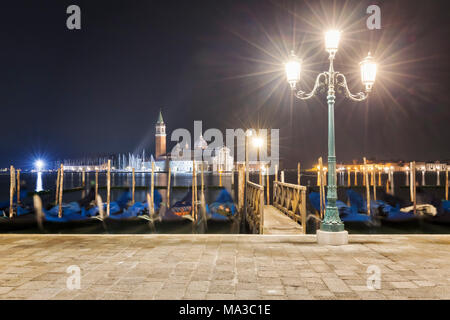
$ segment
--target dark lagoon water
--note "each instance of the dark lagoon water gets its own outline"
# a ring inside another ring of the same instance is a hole
[[[147,224],[136,225],[118,224],[106,228],[100,224],[94,227],[68,228],[62,227],[58,229],[44,232],[71,233],[199,233],[189,223],[173,224],[158,223],[150,228]],[[421,222],[414,224],[397,224],[393,226],[369,227],[347,226],[346,229],[351,233],[450,233],[450,226]],[[25,184],[28,191],[40,191],[44,205],[54,202],[55,196],[56,173],[51,172],[43,173],[21,173],[21,179]],[[81,173],[65,173],[63,202],[69,202],[78,200],[86,194],[88,190],[81,190],[82,181]],[[171,176],[171,200],[172,204],[184,197],[191,187],[192,175],[178,173]],[[440,174],[440,186],[436,186],[437,182],[437,173],[427,173],[425,177],[425,186],[419,188],[426,194],[437,199],[443,199],[445,195],[445,174]],[[111,186],[111,201],[115,200],[124,192],[130,189],[132,178],[131,173],[112,173]],[[219,184],[220,178],[217,174],[205,173],[204,177],[206,189],[205,194],[206,203],[210,204],[216,199],[220,191]],[[151,182],[151,173],[136,173],[135,178],[136,182],[135,201],[145,201]],[[246,233],[243,229],[229,223],[208,223],[207,229],[202,229],[201,233]],[[409,188],[406,184],[406,178],[404,173],[394,173],[394,195],[406,201],[409,201]],[[236,200],[237,196],[237,175],[226,174],[221,176],[222,186],[228,190]],[[0,173],[0,201],[9,201],[9,173]],[[165,203],[166,200],[167,173],[155,173],[155,186],[161,194]],[[301,184],[308,186],[308,191],[318,191],[316,184],[317,178],[314,173],[303,172],[301,178]],[[347,175],[338,176],[338,199],[347,202]],[[99,193],[105,201],[106,198],[106,173],[99,173]],[[292,183],[297,183],[297,173],[295,169],[291,171],[285,171],[285,182]],[[315,233],[318,224],[314,219],[310,219],[308,225],[308,233]],[[13,232],[30,233],[43,232],[37,226]],[[355,191],[365,194],[365,188],[358,186],[353,186],[354,177],[352,173],[351,178],[352,187]],[[95,173],[86,173],[86,183],[87,187],[95,178]],[[255,182],[259,181],[258,174],[251,174],[250,179]],[[25,204],[32,205],[32,197],[22,199]],[[315,211],[308,202],[307,207],[309,215]],[[274,176],[270,176],[270,196],[272,197],[272,184]],[[382,175],[382,186],[386,185],[387,175]],[[422,176],[420,172],[416,179],[418,183],[422,184]],[[358,183],[362,184],[362,175],[358,176]],[[381,193],[383,188],[379,187],[376,193]],[[200,174],[197,182],[200,186]],[[371,197],[373,191],[371,187]]]

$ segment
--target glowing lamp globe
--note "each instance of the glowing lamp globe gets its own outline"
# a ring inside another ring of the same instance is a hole
[[[295,55],[293,51],[291,53],[290,60],[285,65],[285,69],[287,80],[290,85],[292,90],[294,90],[296,86],[297,82],[299,82],[300,78],[301,68],[301,60]]]
[[[367,92],[370,92],[375,81],[376,77],[377,66],[369,52],[367,57],[360,63],[361,73],[361,78],[362,82],[365,86]]]
[[[252,141],[254,147],[258,148],[262,147],[263,143],[263,139],[260,137],[254,137]]]
[[[325,33],[325,45],[326,51],[330,53],[330,54],[334,54],[337,52],[340,39],[341,35],[341,32],[337,30],[330,30]]]

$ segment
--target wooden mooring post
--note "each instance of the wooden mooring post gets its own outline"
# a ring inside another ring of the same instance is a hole
[[[22,170],[18,169],[16,170],[17,174],[17,188],[16,186],[17,192],[16,201],[17,205],[19,205],[21,200],[20,199],[20,171]]]
[[[448,173],[449,169],[447,165],[446,169],[445,186],[445,200],[448,201],[449,189],[449,184]]]
[[[111,189],[111,160],[108,160],[107,165],[107,206],[106,215],[108,216],[110,215],[110,211]]]
[[[192,183],[192,188],[191,207],[191,215],[193,219],[193,221],[196,221],[195,202],[195,187],[196,189],[195,182],[196,171],[195,168],[195,159],[193,162],[192,180],[191,185]],[[221,177],[220,172],[220,169],[219,172],[220,177]],[[220,186],[221,184],[221,178],[220,179]]]
[[[323,216],[324,206],[325,200],[324,202],[323,186],[323,182],[322,177],[323,179],[322,171],[323,165],[322,161],[322,157],[319,157],[318,163],[319,161],[318,170],[318,182],[320,198],[320,217],[322,220]]]
[[[363,170],[364,174],[364,183],[366,187],[366,201],[367,211],[367,215],[369,215],[371,214],[370,197],[370,183],[368,173],[368,168],[366,159],[365,157],[363,158],[364,164]]]
[[[301,182],[301,167],[300,162],[298,162],[297,167],[297,185],[301,185],[300,180]]]
[[[154,212],[154,181],[155,167],[155,163],[152,161],[151,167],[152,165],[151,172],[151,182],[150,199],[150,203],[148,204],[150,213],[150,216],[153,216]]]
[[[83,166],[82,173],[82,187],[84,188],[86,186],[85,179],[86,175],[86,171],[84,167]]]
[[[60,178],[59,183],[60,181],[59,188],[59,202],[58,217],[61,218],[62,216],[62,199],[63,195],[64,177],[64,166],[62,163],[60,166]]]
[[[416,209],[417,205],[416,196],[416,164],[414,160],[411,164],[411,168],[412,176],[411,183],[413,186],[413,212],[415,216],[416,214]]]
[[[95,171],[95,199],[97,199],[98,195],[98,168],[96,168]]]
[[[350,187],[351,185],[351,169],[349,166],[347,169],[347,186]]]
[[[239,210],[243,210],[244,204],[245,181],[245,168],[243,165],[238,167],[238,204]]]
[[[170,196],[171,180],[171,172],[170,163],[167,165],[169,166],[168,170],[168,174],[167,191],[167,208],[170,208]]]
[[[9,218],[12,218],[14,214],[14,206],[13,208],[15,185],[16,181],[15,176],[15,170],[14,166],[11,165],[10,168],[10,199],[9,214]]]
[[[270,205],[270,191],[269,187],[270,189],[269,177],[270,179],[269,174],[269,165],[267,165],[266,172],[266,189],[267,195],[266,193],[267,197],[267,205]]]
[[[132,171],[132,204],[136,203],[135,202],[135,169],[133,166]]]
[[[60,176],[60,168],[58,168],[57,171],[56,188],[55,200],[55,204],[56,206],[59,202],[59,192]]]

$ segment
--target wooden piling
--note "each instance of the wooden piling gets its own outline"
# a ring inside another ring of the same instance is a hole
[[[171,172],[170,163],[167,165],[169,166],[168,171],[168,175],[167,192],[167,208],[170,208],[170,196],[171,180]]]
[[[381,186],[382,185],[381,180],[381,169],[378,169],[378,186]]]
[[[56,189],[55,201],[55,205],[58,205],[59,201],[59,193],[60,177],[60,168],[58,168],[57,171]]]
[[[416,209],[417,205],[416,198],[416,164],[414,160],[412,163],[412,170],[411,170],[413,173],[412,179],[413,178],[412,182],[413,186],[413,212],[415,216],[416,214]]]
[[[363,158],[364,162],[364,180],[366,188],[366,199],[367,211],[367,215],[369,215],[371,214],[370,209],[370,183],[368,175],[368,170],[366,158],[365,157]]]
[[[269,173],[269,165],[267,165],[266,174],[266,184],[267,200],[267,205],[270,205],[270,190]]]
[[[64,166],[62,163],[60,166],[60,177],[59,194],[59,202],[58,217],[61,218],[62,216],[62,199],[63,195],[64,177]]]
[[[238,204],[239,210],[242,210],[244,206],[244,202],[245,182],[245,167],[243,166],[239,166],[238,169]]]
[[[201,165],[201,193],[205,192],[204,191],[204,163],[202,160]],[[234,174],[233,173],[232,171],[232,178]]]
[[[319,157],[318,174],[318,182],[320,198],[320,216],[321,220],[323,217],[324,204],[323,206],[324,201],[323,198],[324,198],[323,191],[323,186],[322,177],[323,177],[321,173],[322,171],[322,157]]]
[[[195,168],[195,159],[193,162],[192,180],[191,185],[192,183],[192,189],[191,206],[191,215],[195,222],[195,190],[194,192],[195,184],[195,173],[196,175]],[[219,176],[221,177],[220,174],[220,169],[219,172]],[[220,179],[220,186],[221,184],[221,178]]]
[[[347,186],[350,187],[351,185],[351,168],[347,168]]]
[[[86,172],[84,167],[83,166],[82,173],[82,187],[84,188],[86,186],[85,181],[85,176]]]
[[[283,183],[285,183],[285,179],[284,170],[282,170],[280,174],[280,181]]]
[[[447,164],[446,170],[445,187],[445,200],[448,201],[449,189],[448,170],[449,171],[448,165]]]
[[[219,186],[222,187],[222,171],[223,170],[219,169]],[[195,169],[194,170],[195,172]]]
[[[111,197],[110,199],[111,183],[111,160],[108,159],[107,166],[107,210],[106,215],[109,216],[110,214],[110,203]]]
[[[135,202],[135,168],[132,168],[132,204],[136,203]]]
[[[357,180],[357,176],[358,170],[356,166],[354,169],[355,173],[354,180],[354,185],[357,186],[358,184]]]
[[[278,181],[278,165],[275,165],[275,172],[274,173],[275,177],[274,178],[277,183]]]
[[[260,167],[259,170],[259,185],[261,186],[263,185],[262,172],[262,167]]]
[[[20,203],[20,171],[22,170],[18,169],[17,170],[17,187],[16,185],[17,192],[16,201],[18,206]]]
[[[154,213],[154,178],[155,164],[152,160],[151,177],[151,183],[150,198],[151,202],[149,204],[149,210],[151,214],[151,217]]]
[[[297,169],[297,184],[300,185],[302,184],[300,184],[301,176],[301,172],[300,174],[301,170],[300,172],[301,167],[300,162],[298,162]]]
[[[12,218],[14,214],[13,202],[14,202],[13,200],[15,188],[16,179],[15,178],[15,169],[11,164],[10,169],[10,199],[9,214],[9,218]]]
[[[410,189],[410,201],[413,202],[414,200],[414,193],[413,191],[414,187],[413,170],[413,162],[410,162],[410,169],[409,173],[410,177],[410,185],[409,183]]]
[[[378,200],[377,199],[376,194],[376,184],[374,180],[373,187],[373,193],[374,201]]]
[[[97,200],[98,192],[98,168],[96,168],[95,171],[95,197]]]

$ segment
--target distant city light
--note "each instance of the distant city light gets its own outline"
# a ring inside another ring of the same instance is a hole
[[[35,166],[38,171],[42,170],[43,169],[45,164],[43,160],[39,159],[35,161]]]

